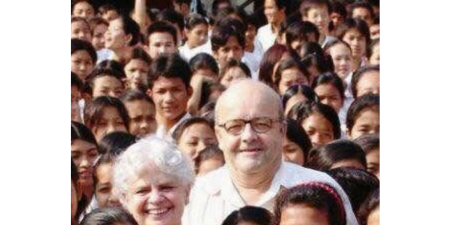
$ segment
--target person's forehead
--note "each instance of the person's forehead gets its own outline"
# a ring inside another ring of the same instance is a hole
[[[170,78],[161,76],[159,77],[154,82],[153,87],[156,88],[166,88],[177,87],[181,87],[185,88],[185,86],[181,78],[177,77],[172,77]]]
[[[149,42],[162,41],[169,42],[173,42],[174,40],[173,36],[170,33],[166,32],[155,32],[149,35]]]

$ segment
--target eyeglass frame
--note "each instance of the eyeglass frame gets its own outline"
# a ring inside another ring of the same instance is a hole
[[[250,120],[240,119],[236,119],[230,120],[221,124],[218,124],[217,126],[224,129],[227,133],[235,136],[240,135],[242,134],[245,129],[246,125],[249,124],[251,128],[255,133],[260,134],[266,133],[270,131],[273,127],[273,123],[277,122],[282,123],[284,122],[284,120],[280,118],[276,119],[274,119],[267,117],[257,117]],[[268,119],[270,122],[270,129],[264,132],[259,132],[255,130],[251,122],[258,119]],[[243,121],[244,123],[244,125],[242,129],[239,133],[235,134],[229,132],[225,127],[226,123],[230,122],[233,121]]]

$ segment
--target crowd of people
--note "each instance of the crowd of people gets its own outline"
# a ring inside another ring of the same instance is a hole
[[[244,10],[231,0],[134,0],[131,9],[125,10],[114,1],[76,0],[71,4],[71,225],[305,225],[378,225],[380,216],[380,43],[379,0],[262,0],[264,21],[258,15],[257,10]]]

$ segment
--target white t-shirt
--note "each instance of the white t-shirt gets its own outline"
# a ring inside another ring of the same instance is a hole
[[[196,55],[200,53],[207,53],[211,55],[212,55],[211,44],[209,40],[204,44],[202,45],[191,49],[187,44],[187,43],[182,46],[179,48],[179,52],[180,56],[188,62]]]
[[[276,34],[272,32],[271,26],[270,24],[266,24],[266,25],[259,28],[256,36],[256,40],[258,40],[261,44],[263,48],[263,51],[266,52],[275,42],[276,38]]]

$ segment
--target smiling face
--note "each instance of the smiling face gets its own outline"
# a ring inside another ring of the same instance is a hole
[[[156,106],[156,111],[157,115],[165,120],[170,121],[175,121],[185,114],[188,100],[192,93],[192,89],[186,87],[181,78],[167,78],[161,76],[155,81],[151,90],[151,96]]]
[[[188,155],[193,159],[197,157],[200,151],[211,145],[217,144],[217,142],[214,131],[212,128],[205,124],[201,123],[197,123],[190,126],[185,129],[181,136],[179,142],[178,140],[178,145],[181,151],[182,151]]]
[[[281,162],[283,143],[286,128],[285,124],[278,120],[280,116],[277,108],[279,104],[279,97],[269,88],[259,83],[256,85],[250,81],[245,80],[231,86],[232,90],[230,92],[222,94],[216,106],[216,133],[219,143],[219,148],[224,151],[225,160],[232,170],[244,173],[266,173],[277,168]],[[250,124],[246,124],[242,133],[238,135],[234,135],[227,132],[224,127],[217,126],[236,119],[250,120],[262,117],[267,117],[275,121],[267,132],[263,133],[256,133]],[[268,93],[269,91],[274,93]]]
[[[79,175],[79,181],[82,186],[88,186],[93,184],[93,169],[94,163],[98,156],[97,147],[93,144],[83,140],[79,139],[73,141],[71,145],[71,156],[77,168]]]
[[[123,28],[123,23],[121,19],[122,18],[118,18],[111,21],[110,21],[108,29],[105,33],[105,48],[112,50],[112,51],[119,50],[124,47],[127,46],[132,37],[131,34],[126,34]]]
[[[341,43],[342,44],[337,44],[333,46],[329,49],[329,54],[331,55],[335,69],[336,74],[342,79],[345,79],[352,71],[353,60],[351,50],[346,45]]]
[[[181,184],[179,180],[160,171],[153,166],[144,169],[136,174],[138,178],[131,180],[131,181],[125,196],[126,200],[125,206],[140,225],[174,225],[181,224],[181,217],[183,213],[184,207],[187,202],[189,193],[189,189]]]

